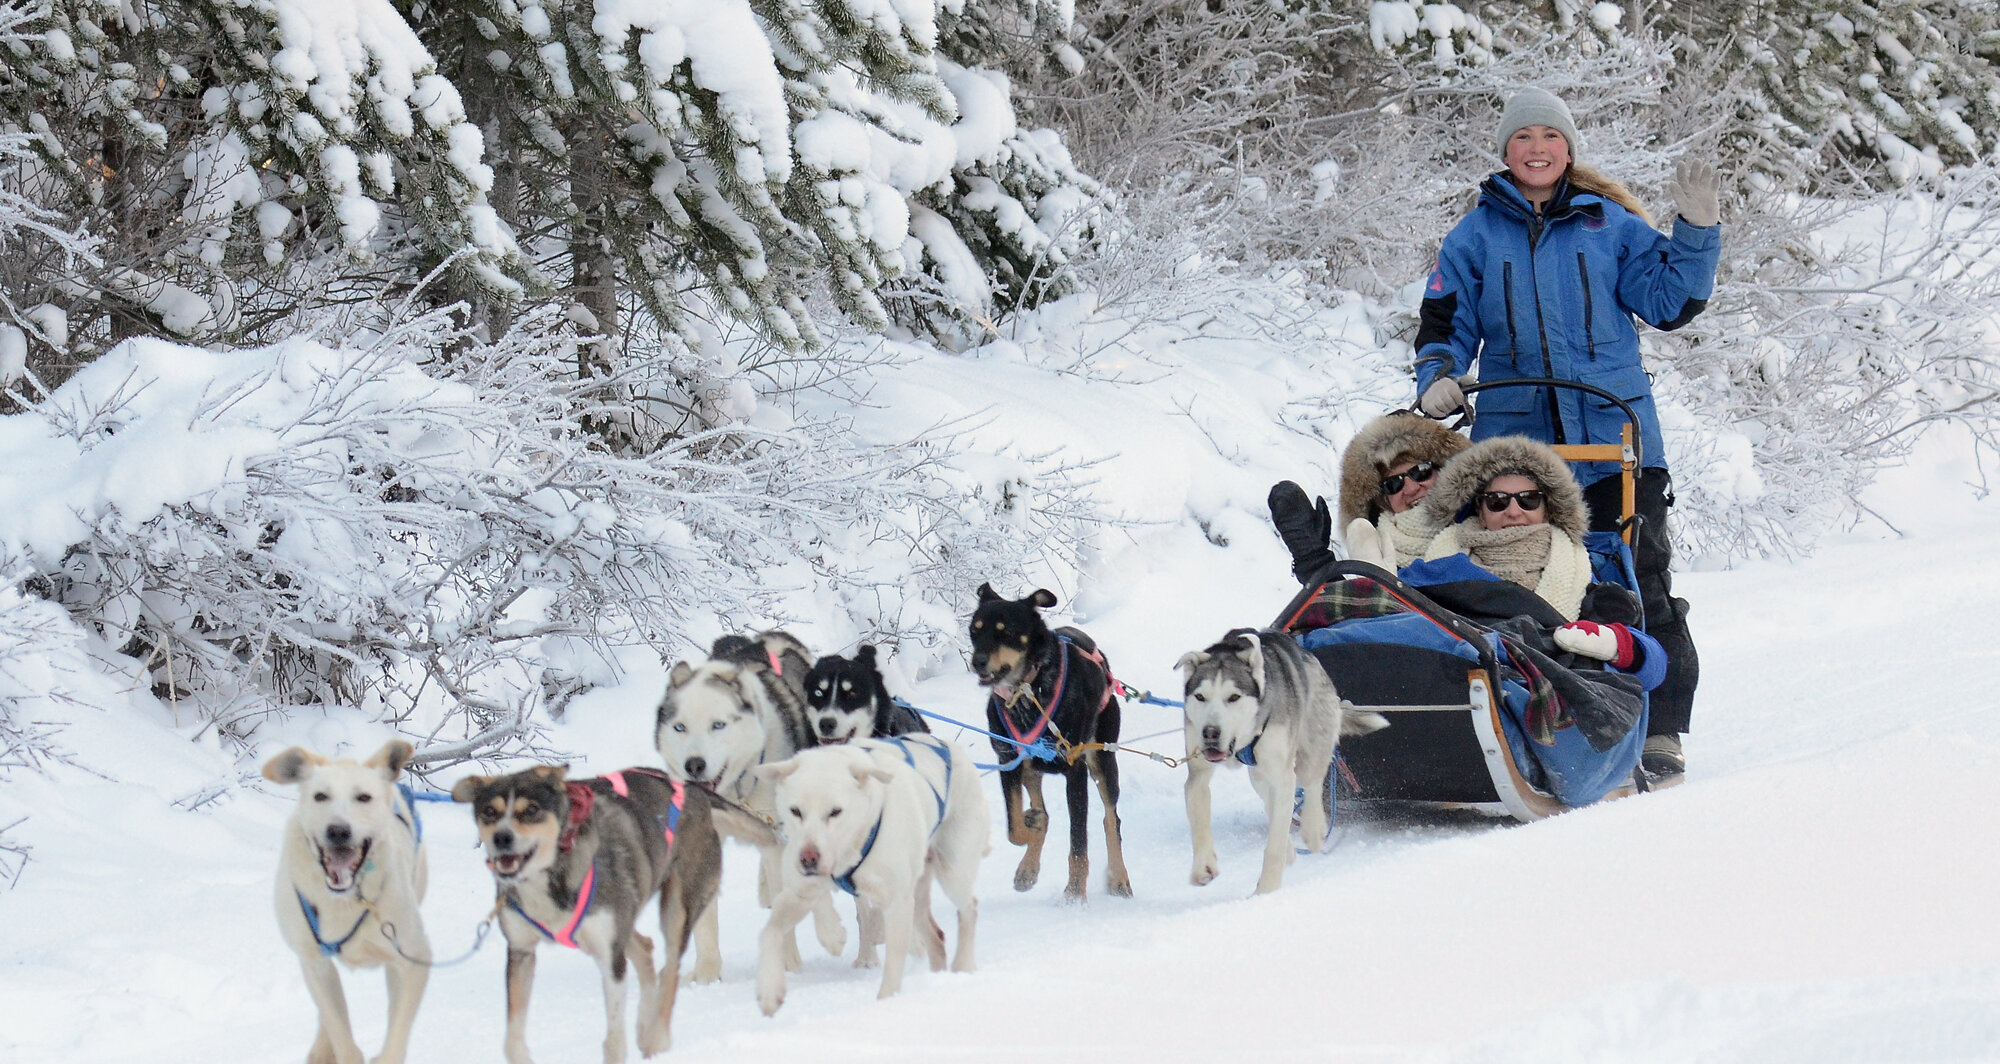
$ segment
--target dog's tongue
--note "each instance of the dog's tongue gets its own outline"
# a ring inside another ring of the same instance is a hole
[[[358,849],[324,850],[321,855],[323,871],[327,887],[334,892],[343,892],[353,887],[364,858],[363,850]]]
[[[1203,758],[1212,763],[1218,763],[1226,761],[1229,756],[1226,752],[1216,748],[1206,748],[1201,751]]]
[[[1001,683],[995,683],[992,687],[992,691],[996,695],[1004,702],[1008,702],[1013,698],[1014,692],[1012,685]]]
[[[490,870],[505,875],[512,875],[518,872],[525,861],[525,855],[510,853],[489,858],[487,863]]]

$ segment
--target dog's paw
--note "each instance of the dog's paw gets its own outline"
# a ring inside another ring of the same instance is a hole
[[[816,936],[818,941],[831,956],[837,957],[844,954],[847,936],[845,927],[836,919],[816,927]]]
[[[667,1052],[670,1048],[670,1035],[663,1025],[658,1025],[660,1030],[654,1031],[642,1030],[639,1035],[638,1044],[643,1057],[648,1058]]]
[[[1039,866],[1024,864],[1017,868],[1013,882],[1014,889],[1018,892],[1026,892],[1034,887],[1039,877]]]
[[[1198,886],[1205,886],[1214,880],[1219,873],[1218,863],[1213,860],[1195,863],[1191,875],[1191,884]]]
[[[881,963],[873,947],[861,949],[852,966],[857,969],[872,969],[878,967]]]
[[[783,1004],[785,996],[785,990],[781,987],[773,991],[759,990],[759,1005],[762,1012],[766,1017],[773,1016]]]
[[[1061,904],[1068,906],[1074,906],[1087,904],[1087,892],[1082,886],[1072,886],[1065,889],[1060,899]]]
[[[1106,886],[1107,893],[1113,896],[1129,898],[1133,896],[1133,890],[1128,877],[1120,876],[1113,878],[1108,878]]]

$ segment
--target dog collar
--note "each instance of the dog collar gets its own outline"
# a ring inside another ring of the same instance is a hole
[[[831,878],[833,884],[850,895],[857,894],[852,878],[869,856],[876,841],[882,824],[882,819],[879,815],[865,840],[860,854],[852,867],[845,873]]]
[[[295,885],[295,893],[304,918],[322,956],[330,958],[339,954],[342,949],[358,932],[370,914],[370,908],[363,900],[361,913],[348,933],[336,941],[329,943],[322,935],[318,910],[305,896],[300,888]],[[358,871],[355,889],[356,899],[360,900]]]
[[[560,929],[552,931],[528,914],[519,904],[516,895],[510,891],[508,895],[508,905],[519,916],[550,940],[564,947],[575,949],[581,949],[573,935],[587,914],[594,898],[595,874],[595,861],[589,867],[578,891],[578,900],[569,918]]]

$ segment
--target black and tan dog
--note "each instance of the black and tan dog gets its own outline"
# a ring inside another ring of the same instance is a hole
[[[989,730],[1031,744],[1044,738],[1077,746],[1102,745],[1050,763],[1022,756],[1020,748],[999,738],[991,741],[1002,762],[1014,764],[1000,773],[1010,842],[1027,848],[1013,880],[1017,891],[1029,890],[1037,880],[1048,823],[1042,792],[1042,775],[1059,772],[1065,779],[1070,835],[1069,877],[1063,894],[1067,900],[1082,900],[1089,871],[1087,828],[1089,782],[1094,779],[1104,807],[1103,827],[1107,854],[1106,889],[1113,895],[1130,896],[1132,886],[1123,860],[1117,804],[1120,788],[1114,747],[1120,732],[1121,706],[1113,690],[1110,666],[1088,635],[1074,628],[1049,629],[1039,611],[1057,605],[1054,594],[1042,588],[1019,600],[1006,600],[983,583],[978,590],[979,603],[971,620],[972,667],[981,685],[992,689],[987,711]]]
[[[506,1059],[512,1064],[529,1064],[525,1027],[537,946],[545,940],[589,953],[599,964],[605,990],[607,1029],[603,1058],[610,1064],[626,1059],[625,1006],[627,965],[636,968],[641,987],[640,1048],[647,1057],[669,1048],[671,1016],[679,985],[678,971],[693,921],[714,899],[720,874],[720,832],[766,847],[776,846],[775,833],[758,818],[702,789],[675,782],[653,769],[629,769],[592,780],[568,781],[566,766],[538,766],[509,776],[463,778],[452,789],[453,800],[471,805],[497,889],[501,926],[508,943]],[[641,907],[659,894],[664,970],[655,972],[651,940],[634,929]]]
[[[852,659],[837,655],[822,656],[807,675],[805,685],[808,718],[819,744],[840,744],[855,738],[879,738],[930,731],[920,715],[891,698],[877,663],[875,646],[862,643]]]

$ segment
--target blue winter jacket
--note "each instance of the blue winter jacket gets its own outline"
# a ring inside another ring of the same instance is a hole
[[[1561,184],[1539,216],[1504,171],[1483,181],[1479,203],[1445,238],[1425,295],[1416,346],[1418,395],[1443,372],[1461,376],[1478,360],[1481,381],[1515,377],[1550,377],[1594,385],[1630,402],[1640,420],[1644,467],[1666,468],[1665,454],[1649,379],[1642,364],[1634,315],[1663,330],[1677,329],[1698,315],[1711,295],[1720,249],[1720,226],[1698,227],[1677,218],[1671,239],[1611,199]],[[1474,396],[1473,440],[1516,433],[1551,443],[1618,443],[1625,415],[1613,402],[1571,388],[1497,388]],[[1575,466],[1584,485],[1618,472],[1615,462]]]

